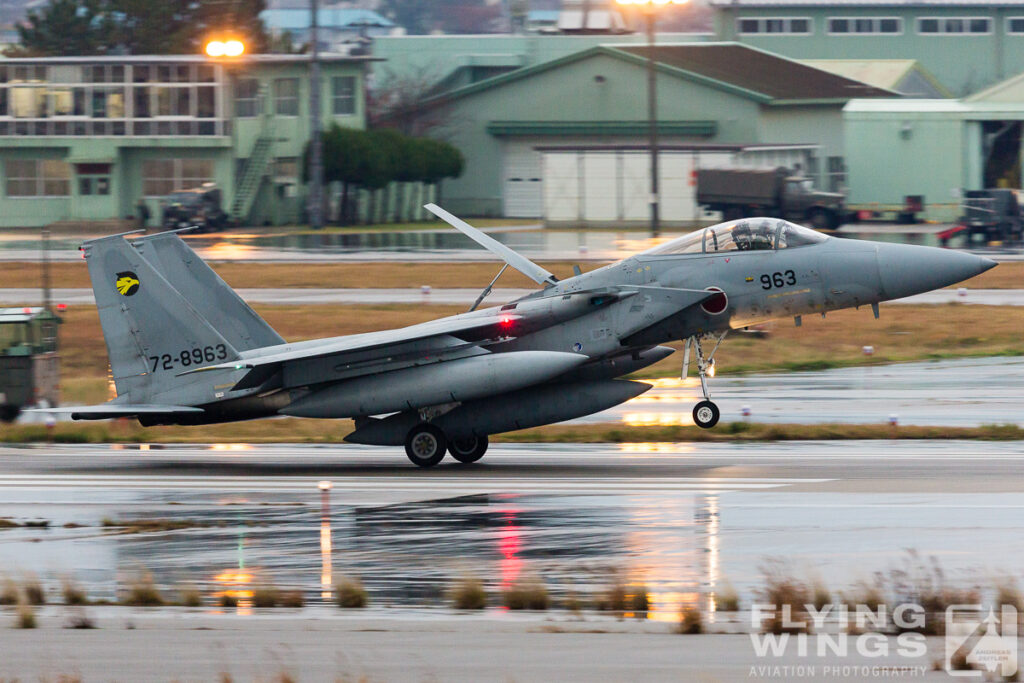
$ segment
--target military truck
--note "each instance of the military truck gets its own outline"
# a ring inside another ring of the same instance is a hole
[[[221,190],[214,184],[208,183],[199,187],[176,191],[161,200],[162,211],[161,220],[161,227],[166,230],[190,227],[196,227],[198,232],[209,232],[223,229],[229,225],[229,216],[221,207]]]
[[[725,220],[756,216],[771,216],[809,224],[817,230],[835,229],[844,221],[844,194],[816,191],[810,178],[800,176],[785,167],[771,168],[727,168],[701,169],[697,171],[697,202],[709,210],[721,212]]]
[[[0,309],[0,420],[10,422],[17,418],[23,408],[31,406],[43,407],[56,406],[59,401],[58,325],[62,320],[50,310],[40,307]]]

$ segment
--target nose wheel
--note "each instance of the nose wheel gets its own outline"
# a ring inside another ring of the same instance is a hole
[[[696,425],[705,429],[710,429],[718,423],[720,418],[720,411],[716,404],[710,400],[707,378],[714,376],[714,355],[727,334],[727,330],[717,337],[707,337],[708,341],[715,338],[715,342],[709,354],[705,357],[702,341],[705,337],[698,335],[686,339],[684,349],[684,358],[681,376],[684,380],[688,375],[691,350],[695,353],[699,378],[701,383],[703,398],[693,409],[693,420]]]
[[[708,400],[703,400],[696,405],[693,410],[693,421],[701,428],[709,429],[713,427],[718,423],[720,416],[720,411],[716,404]]]

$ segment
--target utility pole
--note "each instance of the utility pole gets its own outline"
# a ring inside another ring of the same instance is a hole
[[[655,48],[655,12],[649,7],[645,13],[648,43],[647,76],[648,84],[648,110],[650,165],[651,188],[650,207],[650,229],[652,237],[658,237],[660,233],[659,190],[659,160],[657,115]]]
[[[51,311],[51,288],[50,269],[49,246],[49,235],[50,231],[48,225],[41,228],[41,254],[42,276],[43,298],[43,306],[45,310]]]
[[[310,182],[308,207],[311,229],[318,230],[323,228],[323,172],[320,112],[321,104],[319,51],[318,38],[318,18],[319,4],[318,0],[311,0],[311,14],[312,12],[310,38],[311,44],[310,79],[310,147],[309,172]]]

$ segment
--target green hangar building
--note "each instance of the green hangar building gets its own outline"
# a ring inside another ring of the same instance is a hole
[[[799,59],[915,59],[956,96],[964,96],[1024,71],[1024,0],[834,0],[825,3],[806,0],[709,0],[715,11],[715,31],[717,40],[737,41]]]
[[[301,158],[309,136],[309,59],[307,55],[252,55],[229,61],[180,56],[144,56],[25,58],[0,60],[0,226],[39,226],[62,222],[121,222],[137,213],[140,199],[149,205],[152,225],[160,218],[160,198],[173,191],[213,182],[222,190],[224,208],[238,220],[256,224],[299,221],[304,200],[301,182]],[[364,75],[369,57],[327,54],[322,57],[322,121],[361,129],[365,124]]]
[[[854,100],[844,110],[844,129],[847,153],[849,200],[855,203],[901,204],[906,195],[920,195],[924,197],[925,218],[941,221],[952,221],[962,214],[961,199],[964,191],[999,187],[1021,189],[1024,171],[1024,79],[1024,73],[961,100]]]
[[[602,152],[594,146],[615,146],[622,154],[647,144],[647,91],[645,68],[649,47],[605,45],[481,81],[437,97],[434,101],[447,125],[442,133],[467,156],[466,172],[461,178],[443,183],[444,206],[460,214],[537,218],[545,215],[545,153]],[[798,165],[826,189],[845,185],[845,172],[842,109],[852,98],[894,97],[898,94],[745,45],[688,43],[656,46],[659,129],[662,143],[689,157],[675,169],[675,177],[667,177],[672,165],[669,151],[662,180],[663,196],[692,193],[693,158],[702,151],[731,152],[729,160],[754,165]],[[605,174],[626,173],[623,183],[648,183],[646,172],[640,173],[642,165],[625,161],[616,168],[600,162]],[[700,220],[691,210],[687,220]],[[557,165],[567,167],[563,156]]]

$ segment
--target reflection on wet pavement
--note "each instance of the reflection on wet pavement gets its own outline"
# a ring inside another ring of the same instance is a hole
[[[908,547],[939,558],[952,577],[993,565],[986,548],[998,541],[1000,562],[1008,569],[1024,562],[1023,499],[1017,494],[836,493],[790,492],[790,487],[829,480],[709,477],[647,483],[623,478],[583,485],[564,479],[538,481],[538,493],[493,491],[453,495],[412,495],[396,501],[380,494],[381,503],[348,503],[359,489],[341,477],[329,489],[324,481],[302,478],[252,482],[252,490],[219,490],[215,480],[206,489],[177,479],[146,488],[111,476],[102,482],[63,487],[26,486],[2,490],[3,517],[51,519],[51,529],[13,529],[0,532],[0,566],[12,572],[34,571],[55,586],[61,576],[73,574],[93,598],[116,599],[118,582],[141,568],[151,572],[168,595],[183,585],[198,585],[208,597],[236,597],[240,613],[250,612],[254,588],[264,583],[303,591],[309,604],[331,603],[333,583],[344,575],[362,578],[373,606],[441,607],[450,581],[463,576],[482,577],[493,597],[518,580],[541,577],[557,604],[570,594],[587,601],[603,592],[618,574],[631,591],[647,591],[652,608],[649,619],[675,619],[683,603],[713,607],[715,594],[729,580],[748,604],[761,580],[759,567],[770,557],[786,557],[799,577],[812,568],[841,588],[898,562]],[[97,527],[104,517],[122,520],[142,518],[190,521],[194,528],[168,532],[128,534]],[[634,445],[621,447],[621,458],[658,451]],[[87,527],[62,529],[71,520]],[[506,488],[499,483],[478,488]]]

